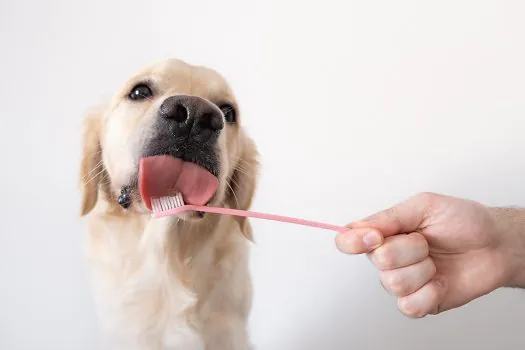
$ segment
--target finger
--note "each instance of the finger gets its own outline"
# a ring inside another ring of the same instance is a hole
[[[384,271],[380,272],[380,276],[381,282],[386,290],[391,294],[398,297],[404,297],[417,291],[432,279],[437,271],[434,263],[429,256],[422,261],[412,265],[398,269]]]
[[[336,245],[339,250],[344,253],[349,254],[358,254],[367,253],[380,246],[383,242],[383,237],[380,232],[376,230],[362,229],[356,229],[338,233],[336,236]]]
[[[429,248],[426,240],[420,233],[414,232],[413,233],[393,236],[385,238],[384,243],[380,246],[368,254],[371,261],[378,270],[383,271],[397,269],[417,263],[425,259],[429,253]]]
[[[446,286],[445,279],[440,277],[435,277],[433,279],[417,291],[405,297],[398,298],[398,308],[404,315],[413,318],[421,318],[431,314],[438,314],[440,311],[440,304],[445,297],[447,288]]]
[[[424,193],[412,197],[407,200],[396,205],[388,209],[375,214],[362,220],[350,224],[348,228],[374,228],[380,231],[386,237],[402,233],[417,231],[423,221],[428,214],[431,207],[432,203],[439,196],[434,194]]]

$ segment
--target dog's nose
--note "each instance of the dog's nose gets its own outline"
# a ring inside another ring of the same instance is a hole
[[[190,135],[197,136],[202,140],[206,140],[213,134],[223,129],[224,123],[222,114],[218,108],[206,100],[196,96],[179,95],[166,98],[161,105],[159,111],[159,116],[169,122],[172,132],[179,136]]]

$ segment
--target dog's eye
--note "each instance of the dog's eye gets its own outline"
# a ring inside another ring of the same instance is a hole
[[[225,121],[228,123],[235,123],[236,121],[236,112],[233,106],[226,104],[225,105],[221,105],[220,108],[224,115]]]
[[[141,100],[149,98],[153,96],[153,94],[151,88],[145,84],[139,84],[135,86],[134,86],[128,96],[131,100]]]

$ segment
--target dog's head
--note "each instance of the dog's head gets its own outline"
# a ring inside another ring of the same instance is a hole
[[[178,60],[168,60],[147,68],[132,77],[104,108],[89,114],[85,121],[81,175],[83,194],[81,212],[84,216],[93,209],[101,192],[105,194],[109,202],[119,211],[144,213],[151,208],[151,197],[173,195],[180,191],[188,204],[203,205],[226,205],[240,209],[249,209],[255,189],[257,174],[257,154],[254,143],[243,131],[239,109],[233,93],[225,79],[216,72],[208,68],[190,65]],[[195,220],[201,215],[192,215]]]

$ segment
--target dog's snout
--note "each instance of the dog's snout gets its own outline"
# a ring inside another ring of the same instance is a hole
[[[178,135],[189,135],[190,133],[203,139],[208,139],[213,132],[220,131],[224,126],[223,116],[219,109],[211,103],[204,99],[194,96],[180,95],[178,96],[172,96],[164,100],[160,107],[159,112],[160,117],[170,122],[172,131]]]
[[[161,155],[169,155],[182,160],[196,164],[204,168],[217,177],[220,170],[220,154],[218,150],[221,145],[220,138],[227,135],[222,132],[226,127],[227,119],[222,109],[212,102],[204,98],[190,95],[173,95],[165,98],[157,108],[154,118],[148,130],[148,134],[141,157],[147,157]]]
[[[163,102],[160,108],[160,114],[163,118],[170,119],[176,121],[180,123],[185,122],[188,118],[188,108],[184,104],[182,100],[174,97],[170,97]]]
[[[218,113],[206,113],[204,114],[198,118],[198,121],[200,128],[204,129],[208,129],[213,131],[217,131],[222,129],[224,125],[222,118],[222,116]]]

